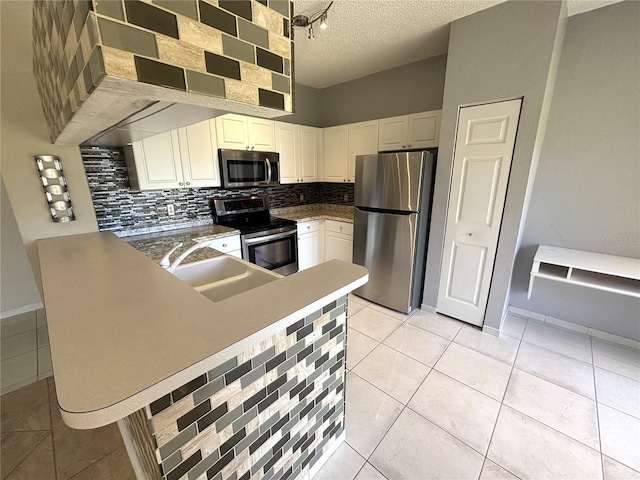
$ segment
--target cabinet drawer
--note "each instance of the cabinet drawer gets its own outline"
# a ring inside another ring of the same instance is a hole
[[[320,220],[316,220],[314,221],[303,222],[297,224],[297,231],[298,235],[301,235],[309,233],[317,232],[319,229]]]
[[[212,241],[211,247],[222,252],[227,253],[237,250],[241,249],[240,239],[240,235],[232,235],[234,236],[223,237]]]
[[[325,220],[325,230],[330,232],[341,233],[347,235],[353,235],[353,224],[351,223],[334,221],[332,220]]]

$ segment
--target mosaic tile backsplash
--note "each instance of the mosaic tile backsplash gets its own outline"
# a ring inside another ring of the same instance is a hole
[[[138,230],[161,227],[168,229],[210,224],[212,220],[209,199],[214,196],[252,193],[269,194],[272,208],[277,208],[322,203],[329,204],[354,205],[354,184],[328,183],[313,183],[284,185],[264,188],[231,190],[220,188],[200,188],[139,191],[131,190],[123,148],[80,147],[80,151],[85,168],[99,229],[103,231],[111,231],[121,235],[131,234]],[[174,204],[175,215],[169,216],[167,210],[167,204]]]
[[[34,4],[34,55],[33,68],[51,137],[55,140],[106,76],[143,83],[197,95],[191,103],[199,104],[196,98],[215,97],[293,113],[292,71],[293,50],[290,27],[290,2],[286,0],[148,0],[80,0],[54,1],[36,0]]]
[[[162,477],[167,480],[242,479],[296,478],[315,464],[330,447],[329,442],[338,439],[344,430],[344,389],[347,297],[343,296],[310,315],[295,322],[284,330],[157,400],[144,409],[157,446],[155,453]]]

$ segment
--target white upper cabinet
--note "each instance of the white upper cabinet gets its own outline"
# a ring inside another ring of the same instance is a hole
[[[268,151],[275,151],[275,141],[274,122],[271,120],[262,119],[232,114],[228,114],[215,118],[218,148],[225,149],[245,150]]]
[[[220,179],[213,121],[210,120],[179,129],[152,136],[133,143],[125,148],[125,157],[129,171],[131,187],[138,190],[149,190],[175,188],[208,187],[220,186]]]
[[[347,182],[349,175],[348,166],[349,150],[349,125],[343,125],[341,126],[329,127],[323,129],[324,141],[324,180],[328,182]]]
[[[436,111],[424,112],[396,117],[381,119],[379,123],[378,150],[385,151],[404,150],[437,147],[439,138],[441,115],[441,109]]]
[[[298,170],[301,182],[318,182],[321,178],[320,173],[322,145],[322,130],[319,128],[299,125],[297,129],[297,156],[299,164]]]
[[[280,183],[291,183],[314,182],[321,180],[319,174],[322,130],[318,128],[279,122],[275,122],[276,151],[280,154]]]
[[[348,163],[347,178],[349,182],[355,182],[355,157],[359,155],[376,154],[378,145],[379,124],[378,120],[349,124],[348,141],[349,150],[348,159]]]
[[[188,187],[210,187],[221,186],[219,166],[218,162],[215,123],[213,119],[178,129],[178,134],[184,185]]]

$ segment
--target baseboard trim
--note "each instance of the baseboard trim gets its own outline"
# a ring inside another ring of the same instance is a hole
[[[19,315],[44,308],[43,304],[40,302],[38,303],[32,304],[5,311],[0,312],[0,320],[11,317]]]
[[[500,333],[500,330],[495,328],[484,325],[482,328],[482,332],[485,333],[498,337]]]
[[[617,335],[595,329],[557,318],[541,314],[516,307],[509,306],[508,311],[509,313],[517,316],[530,318],[539,321],[547,323],[567,330],[584,334],[603,340],[637,349],[640,349],[640,341],[638,341]]]

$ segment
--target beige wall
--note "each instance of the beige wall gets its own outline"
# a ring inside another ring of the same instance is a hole
[[[2,174],[21,237],[26,247],[28,256],[34,271],[38,272],[35,239],[98,231],[82,160],[77,146],[55,146],[50,143],[42,109],[32,72],[32,44],[31,33],[32,15],[32,2],[22,1],[11,2],[0,1],[1,32],[0,43],[1,104],[0,131],[0,151]],[[54,223],[51,219],[33,157],[38,154],[50,154],[60,156],[77,220],[69,223]],[[2,280],[10,281],[10,275]],[[4,246],[0,254],[5,255]],[[36,272],[36,282],[39,276]]]

